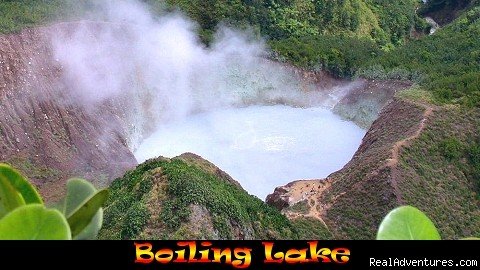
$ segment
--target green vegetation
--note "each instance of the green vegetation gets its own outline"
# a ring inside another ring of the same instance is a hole
[[[317,239],[327,240],[335,238],[328,230],[322,222],[315,218],[309,217],[301,217],[295,219],[291,221],[294,227],[297,231],[301,239],[311,240],[312,239]]]
[[[303,200],[301,201],[296,203],[290,206],[285,210],[288,210],[289,212],[293,212],[301,214],[308,214],[308,213],[310,210],[310,205],[308,201],[309,200]]]
[[[268,237],[265,232],[270,230],[279,232],[278,236],[270,235],[287,239],[294,237],[287,219],[271,208],[267,206],[261,201],[252,196],[247,194],[244,190],[218,178],[194,166],[188,166],[184,161],[178,160],[173,160],[162,167],[165,175],[169,180],[167,191],[169,198],[166,205],[171,207],[163,207],[161,215],[163,222],[167,223],[169,227],[174,228],[178,227],[181,221],[185,221],[184,217],[188,214],[188,206],[192,204],[202,205],[206,207],[213,217],[214,227],[221,239],[230,239],[234,237],[231,230],[227,229],[231,226],[227,222],[238,224],[241,227],[245,227],[254,222],[258,222],[254,237],[259,238]],[[184,214],[172,219],[172,215],[176,215],[177,211],[186,210]]]
[[[469,163],[471,169],[470,172],[466,172],[470,175],[470,177],[473,181],[474,185],[476,188],[478,198],[480,201],[480,137],[478,137],[478,139],[471,144],[466,150],[467,159]]]
[[[63,239],[67,240],[72,239],[95,239],[102,223],[102,213],[101,206],[106,201],[108,193],[106,190],[97,191],[91,184],[84,180],[78,179],[73,179],[68,182],[67,187],[67,196],[53,210],[45,207],[42,199],[34,187],[23,177],[15,170],[9,166],[4,164],[0,164],[0,239],[23,240],[32,240],[41,239],[46,240]]]
[[[108,201],[105,210],[105,224],[100,234],[102,239],[129,239],[142,238],[165,239],[193,237],[201,239],[207,238],[230,239],[293,239],[314,237],[325,239],[330,234],[319,221],[306,220],[293,224],[277,210],[267,205],[257,198],[249,194],[237,185],[214,173],[206,167],[202,167],[203,160],[196,161],[191,159],[187,160],[181,157],[170,159],[161,158],[148,161],[138,166],[135,170],[127,172],[123,178],[116,179],[111,186],[112,195]],[[202,221],[197,220],[192,216],[201,216]],[[315,225],[315,229],[308,229],[309,225]],[[196,226],[197,222],[202,222],[202,226]]]
[[[82,240],[95,239],[102,225],[103,215],[103,209],[99,208],[106,200],[107,193],[106,190],[98,192],[92,184],[82,179],[72,179],[67,182],[67,194],[65,198],[56,204],[56,208],[62,212],[68,218],[69,224],[72,224],[71,230],[73,235],[75,235],[74,239]],[[90,221],[84,217],[88,216],[93,216]],[[88,200],[89,204],[87,206],[84,202]],[[84,205],[81,212],[79,206]]]
[[[31,27],[50,22],[66,19],[79,14],[88,7],[88,1],[58,0],[9,0],[5,1],[0,1],[0,28],[0,33],[7,33],[16,32],[27,27]]]
[[[428,91],[424,90],[424,89],[417,85],[415,85],[410,88],[397,93],[396,95],[397,97],[417,102],[425,104],[433,104],[435,101],[432,93]]]
[[[367,38],[347,37],[328,35],[298,38],[289,38],[281,40],[274,40],[270,41],[271,48],[277,53],[277,60],[290,62],[298,66],[309,69],[320,70],[325,70],[338,77],[353,77],[356,73],[358,67],[380,53],[380,49],[372,40]]]
[[[419,1],[413,0],[390,1],[368,0],[323,1],[297,0],[242,1],[238,0],[166,0],[142,0],[150,6],[153,11],[160,14],[168,10],[179,9],[199,24],[199,34],[202,40],[208,43],[213,39],[213,34],[219,25],[227,25],[243,29],[247,28],[259,36],[266,38],[280,59],[286,60],[298,65],[309,68],[324,69],[340,77],[353,77],[358,66],[377,55],[380,49],[388,50],[406,43],[413,29],[424,33],[428,30],[425,22],[416,15],[415,11]],[[61,20],[72,20],[97,4],[93,1],[54,0],[50,1],[43,0],[19,1],[4,1],[0,3],[0,14],[7,14],[0,19],[0,33],[10,33],[24,28]]]
[[[202,29],[213,31],[220,22],[240,27],[248,25],[254,28],[263,36],[276,40],[297,37],[331,35],[366,37],[371,39],[383,46],[402,44],[409,35],[411,30],[415,25],[415,9],[418,3],[414,0],[405,0],[389,2],[374,0],[321,1],[299,0],[242,1],[238,0],[211,0],[207,1],[167,0],[170,7],[178,6],[192,18],[199,23]]]
[[[418,82],[426,90],[432,92],[436,101],[440,103],[455,103],[471,107],[480,105],[480,52],[480,44],[477,39],[480,34],[480,7],[475,7],[467,12],[450,25],[438,31],[434,35],[410,42],[406,45],[390,52],[384,52],[379,57],[374,58],[359,71],[358,75],[370,78],[384,79],[395,78],[394,74],[398,71],[404,72],[404,78]]]
[[[474,185],[476,191],[480,194],[480,137],[473,135],[473,141],[468,140],[464,142],[458,141],[460,140],[454,137],[450,137],[440,141],[437,145],[437,151],[449,162],[454,164],[462,170],[472,181]]]
[[[374,57],[382,50],[388,50],[406,43],[412,31],[427,32],[429,28],[425,21],[416,15],[415,10],[418,5],[418,1],[412,0],[392,1],[360,0],[334,1],[286,0],[273,1],[210,0],[206,1],[168,0],[169,7],[173,9],[178,7],[190,17],[199,23],[201,40],[210,41],[216,28],[220,24],[231,25],[235,27],[253,29],[253,32],[266,38],[276,55],[277,60],[284,60],[306,68],[326,70],[339,77],[353,77],[358,67]],[[149,3],[155,3],[159,1],[150,0]]]
[[[30,158],[23,157],[19,156],[13,156],[6,160],[5,163],[15,167],[26,175],[34,179],[38,179],[47,180],[53,178],[58,178],[61,173],[57,170],[43,166],[36,165]]]
[[[479,1],[429,1],[428,5],[422,8],[422,13],[435,12],[437,9],[456,6],[456,12],[473,6],[452,24],[440,30],[434,36],[428,36],[415,40],[410,37],[412,30],[422,33],[428,32],[429,28],[424,20],[415,15],[415,9],[419,5],[418,1],[308,1],[304,0],[288,1],[202,1],[197,2],[178,0],[168,0],[170,6],[178,6],[201,25],[201,33],[212,34],[218,24],[222,22],[239,27],[250,25],[255,31],[268,39],[277,59],[287,61],[302,67],[325,70],[339,77],[361,76],[373,79],[386,79],[409,80],[417,82],[427,91],[432,93],[436,103],[457,103],[471,107],[480,105],[480,69],[479,60],[480,43],[476,41],[480,33],[480,7],[475,7]],[[456,16],[456,14],[443,14],[443,16]]]
[[[479,154],[478,150],[479,141],[478,128],[480,124],[480,109],[469,109],[458,106],[444,106],[436,109],[429,118],[426,126],[421,135],[407,147],[402,150],[401,160],[398,175],[403,176],[398,186],[404,203],[419,206],[435,223],[444,239],[456,239],[468,236],[480,237],[480,214],[479,201],[480,187],[478,169]]]
[[[208,35],[215,31],[218,24],[225,24],[237,27],[251,27],[263,36],[276,40],[294,37],[333,35],[364,37],[370,38],[382,46],[389,46],[401,44],[409,37],[411,29],[415,27],[416,19],[415,10],[418,4],[417,0],[403,0],[392,2],[388,2],[377,0],[315,1],[307,0],[270,0],[266,1],[214,0],[167,0],[165,6],[164,1],[156,0],[142,0],[152,7],[153,11],[162,12],[166,9],[172,10],[179,8],[200,25],[201,32]],[[0,21],[0,32],[6,33],[46,22],[70,18],[81,13],[95,5],[95,1],[85,0],[81,1],[65,0],[18,0],[14,1],[1,1],[0,6],[0,14],[5,14]]]
[[[422,210],[430,216],[444,238],[451,239],[467,235],[480,236],[480,217],[478,203],[480,196],[480,138],[478,134],[480,123],[480,9],[478,1],[432,0],[418,11],[450,23],[431,36],[424,36],[430,27],[414,13],[420,1],[412,0],[391,1],[369,0],[316,1],[304,0],[206,0],[166,0],[144,0],[157,12],[179,8],[200,25],[199,35],[206,44],[210,42],[217,27],[222,24],[251,29],[254,34],[266,38],[273,51],[272,58],[308,69],[325,70],[338,77],[407,80],[417,83],[414,87],[398,94],[397,104],[389,118],[394,124],[385,123],[370,141],[369,151],[336,176],[338,180],[322,199],[336,202],[326,214],[325,222],[335,222],[331,228],[334,236],[340,238],[368,239],[374,237],[376,226],[387,211],[402,202],[422,206]],[[104,226],[99,235],[104,239],[162,238],[263,238],[267,239],[332,238],[332,234],[316,219],[302,218],[291,221],[230,181],[199,164],[177,159],[157,159],[144,163],[113,182],[105,213]],[[90,184],[75,180],[68,183],[67,198],[57,206],[58,211],[46,208],[36,190],[16,172],[0,166],[0,238],[63,238],[90,239],[96,236],[102,224],[102,210],[98,208],[106,197],[106,191],[97,192]],[[0,33],[13,33],[25,28],[77,17],[92,5],[92,1],[54,0],[0,1]],[[391,181],[394,177],[390,167],[383,168],[371,176],[377,165],[390,158],[391,145],[405,138],[422,121],[423,105],[405,106],[405,100],[433,104],[436,110],[426,123],[421,135],[401,150],[397,168],[398,191],[392,191]],[[48,179],[60,173],[53,170],[33,166],[29,159],[13,158],[8,162],[37,179]],[[42,224],[43,217],[49,217],[51,224],[42,225],[55,229],[57,234],[47,231],[35,232]],[[388,217],[394,219],[405,214],[402,209]],[[361,188],[351,188],[363,179],[365,183]],[[298,213],[305,210],[305,204],[297,204]],[[403,236],[381,233],[382,238]],[[28,217],[33,223],[21,223]],[[348,196],[339,196],[348,190]]]
[[[339,77],[363,76],[368,78],[412,80],[418,82],[428,91],[433,92],[436,101],[446,103],[459,103],[474,107],[480,103],[479,78],[479,67],[478,63],[480,46],[476,39],[480,32],[480,7],[471,9],[450,25],[431,36],[412,41],[411,34],[413,30],[422,33],[429,31],[425,21],[414,13],[420,2],[415,0],[388,1],[370,0],[323,1],[293,0],[246,1],[234,0],[211,0],[205,1],[169,0],[165,2],[157,0],[143,0],[158,13],[179,8],[200,25],[199,33],[203,40],[210,41],[218,25],[223,24],[241,28],[249,28],[259,35],[267,38],[278,59],[288,61],[303,67],[326,70]],[[90,1],[55,0],[51,1],[40,0],[28,1],[4,1],[0,3],[0,14],[5,14],[0,20],[0,33],[7,33],[19,30],[23,28],[58,20],[73,18],[96,4]],[[460,10],[478,5],[478,1],[455,1],[439,0],[430,2],[420,10],[424,13],[429,13],[455,6]]]
[[[450,161],[458,159],[462,154],[462,146],[460,142],[457,139],[453,138],[449,138],[444,140],[443,140],[438,144],[438,148],[440,152],[446,159]]]

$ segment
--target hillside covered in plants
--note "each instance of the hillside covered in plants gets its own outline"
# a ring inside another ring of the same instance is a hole
[[[255,196],[250,195],[233,179],[214,165],[198,156],[188,153],[172,159],[159,158],[145,162],[112,183],[110,187],[111,195],[105,206],[105,213],[104,224],[100,234],[100,239],[328,239],[332,236],[323,224],[315,218],[301,218],[293,221],[289,220],[276,209],[267,205]]]

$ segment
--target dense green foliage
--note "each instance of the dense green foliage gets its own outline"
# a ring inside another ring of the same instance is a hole
[[[440,30],[434,35],[410,42],[408,45],[389,52],[384,53],[380,56],[371,60],[367,68],[360,70],[359,75],[368,77],[386,79],[397,78],[400,73],[402,78],[416,81],[427,90],[432,92],[438,102],[463,104],[469,106],[480,106],[480,43],[478,39],[480,32],[480,6],[467,12],[450,25]]]
[[[473,181],[477,191],[477,196],[480,201],[480,136],[478,139],[469,146],[467,147],[466,152],[467,157],[470,164],[471,168],[469,172],[470,177]]]
[[[418,3],[416,0],[404,0],[391,2],[375,0],[348,0],[338,1],[332,0],[322,1],[300,0],[270,0],[266,1],[250,0],[167,0],[165,5],[163,0],[142,0],[151,6],[153,10],[160,12],[166,8],[171,10],[179,8],[200,25],[203,33],[212,33],[220,23],[241,27],[249,26],[255,29],[263,36],[273,39],[283,39],[293,37],[315,36],[329,34],[348,36],[366,37],[370,38],[383,46],[401,44],[410,33],[416,22],[414,11]],[[70,16],[79,14],[93,5],[91,0],[76,1],[70,0],[12,0],[0,2],[0,32],[6,33],[49,21],[68,18]]]
[[[480,139],[478,131],[480,124],[480,109],[476,108],[471,109],[458,106],[439,107],[429,118],[428,122],[421,136],[410,145],[402,151],[400,173],[405,176],[398,186],[402,193],[404,203],[418,206],[433,220],[444,239],[456,239],[469,236],[480,237],[480,210],[479,205],[480,193],[479,162],[480,158],[479,145]]]
[[[404,43],[408,40],[413,29],[426,30],[425,22],[416,16],[415,11],[419,1],[413,0],[390,1],[368,0],[319,1],[303,0],[271,0],[267,1],[249,0],[166,0],[143,0],[157,13],[162,13],[166,10],[179,9],[199,24],[199,36],[207,43],[211,41],[218,25],[228,25],[244,29],[248,28],[258,35],[267,39],[280,58],[308,68],[322,68],[342,77],[351,77],[358,65],[377,55],[377,51],[381,48],[388,50]],[[9,33],[23,28],[55,21],[75,18],[96,4],[92,1],[54,0],[51,1],[41,0],[26,1],[19,0],[0,2],[0,14],[6,14],[0,18],[0,33]]]
[[[415,9],[418,1],[412,0],[390,1],[366,0],[322,1],[300,0],[277,0],[261,1],[253,0],[249,1],[235,0],[211,0],[205,1],[167,0],[171,7],[178,6],[192,18],[199,23],[202,28],[213,31],[220,22],[240,26],[250,25],[259,31],[262,35],[272,39],[283,39],[293,37],[315,36],[330,34],[348,36],[367,37],[372,39],[383,46],[390,44],[401,44],[410,33],[415,24]]]
[[[339,77],[360,76],[373,79],[411,80],[419,84],[416,88],[400,95],[409,99],[440,104],[459,104],[458,112],[446,111],[410,146],[401,153],[400,169],[415,176],[399,184],[403,199],[409,203],[421,204],[438,225],[442,234],[448,238],[472,232],[478,234],[478,201],[480,190],[480,139],[472,126],[478,126],[478,113],[470,108],[480,106],[480,8],[477,1],[432,0],[420,10],[421,14],[434,14],[448,21],[458,18],[431,36],[421,36],[429,29],[425,22],[414,13],[419,1],[413,0],[390,1],[372,0],[313,1],[307,0],[167,0],[167,6],[161,0],[144,0],[157,12],[179,8],[199,24],[199,35],[205,43],[210,42],[217,27],[222,24],[251,29],[253,33],[266,38],[273,51],[273,58],[310,69],[326,70]],[[115,239],[128,239],[141,237],[168,238],[212,237],[206,233],[189,231],[187,224],[192,216],[192,205],[199,205],[208,211],[214,230],[219,238],[236,238],[234,227],[251,229],[252,238],[331,238],[330,232],[314,219],[288,220],[276,210],[269,207],[237,186],[200,167],[178,159],[170,160],[158,159],[140,165],[112,184],[113,195],[108,201],[102,238]],[[74,18],[87,9],[91,1],[56,0],[0,1],[0,33],[10,33],[29,27],[54,21]],[[390,207],[378,197],[378,190],[390,190],[388,185],[375,180],[375,192],[352,194],[358,201],[362,201],[361,208],[353,208],[350,202],[337,201],[340,211],[330,213],[337,218],[351,220],[378,220],[384,213],[363,206],[375,204]],[[29,186],[20,182],[10,183],[2,180],[0,218],[31,202],[28,194]],[[363,224],[339,222],[339,230],[354,238],[372,237]],[[22,166],[43,176],[57,173],[32,167],[31,163],[25,161]],[[392,137],[412,119],[404,116],[395,126]],[[355,175],[348,178],[355,182],[362,177]],[[83,209],[86,215],[92,215],[91,209]],[[445,209],[456,209],[445,215]],[[425,194],[436,195],[427,198]],[[416,41],[412,36],[420,36]]]
[[[303,220],[293,224],[277,210],[267,205],[259,199],[249,194],[240,187],[193,163],[177,158],[170,160],[159,158],[140,165],[134,170],[129,172],[122,178],[115,180],[111,186],[112,195],[107,203],[105,211],[105,224],[101,233],[102,238],[109,239],[156,238],[165,239],[194,237],[199,238],[215,238],[226,239],[239,238],[238,230],[243,230],[246,238],[267,239],[330,238],[329,233],[318,220]],[[209,214],[202,214],[203,223],[211,219],[211,225],[216,236],[210,235],[203,231],[198,231],[190,225],[191,216],[195,214],[192,209],[193,204],[207,210]],[[310,225],[317,229],[308,229]],[[155,223],[155,227],[148,226]],[[152,229],[157,232],[152,234]]]
[[[318,219],[310,217],[301,218],[297,218],[291,221],[296,230],[302,239],[317,239],[328,240],[334,238],[332,234],[325,227]]]
[[[450,137],[441,141],[437,143],[437,151],[450,162],[455,164],[459,167],[463,169],[464,173],[472,180],[476,190],[480,197],[480,136],[473,136],[474,140],[471,140],[464,142],[459,141],[456,137]]]
[[[357,67],[377,55],[380,49],[388,50],[405,43],[413,29],[425,33],[428,29],[426,23],[415,14],[415,9],[418,4],[416,0],[388,1],[365,0],[323,1],[300,0],[266,1],[212,0],[206,1],[168,0],[170,8],[178,7],[200,24],[200,34],[203,40],[210,41],[218,24],[225,24],[243,28],[247,27],[263,37],[267,38],[269,44],[276,54],[277,60],[285,60],[306,68],[326,70],[339,77],[351,77],[355,74]],[[150,3],[158,1],[150,0]]]
[[[298,66],[311,69],[320,70],[325,70],[338,77],[354,77],[358,67],[380,53],[380,49],[372,40],[364,38],[334,36],[330,35],[323,36],[296,38],[291,38],[275,41],[271,41],[270,44],[273,50],[278,53],[277,58],[282,61],[288,61]]]
[[[258,222],[260,227],[256,231],[256,238],[260,238],[269,237],[264,232],[271,230],[279,233],[278,237],[289,239],[293,237],[290,224],[286,218],[278,213],[276,210],[266,205],[260,200],[248,194],[243,190],[204,171],[195,166],[189,166],[184,162],[180,160],[174,160],[167,164],[163,165],[164,173],[170,180],[168,185],[167,192],[170,199],[167,203],[170,207],[163,208],[161,216],[165,222],[173,215],[180,211],[186,211],[188,214],[188,206],[191,204],[204,205],[212,215],[215,228],[218,232],[221,239],[229,239],[233,238],[232,232],[228,229],[229,225],[225,222],[233,222],[240,225],[241,227],[245,227],[254,222]],[[185,221],[181,218],[172,220],[167,224],[172,228],[176,228],[180,225],[179,221]]]
[[[84,3],[88,1],[57,0],[9,0],[5,1],[0,1],[0,33],[9,33],[18,31],[26,27],[30,27],[49,22],[70,18],[75,15],[79,15],[82,11],[89,6]]]

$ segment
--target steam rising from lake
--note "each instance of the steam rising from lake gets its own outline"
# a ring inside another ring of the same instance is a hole
[[[319,91],[316,86],[303,79],[301,75],[284,65],[267,60],[269,53],[263,41],[246,32],[220,27],[212,44],[208,47],[199,41],[196,31],[197,25],[180,13],[167,13],[156,17],[139,1],[115,0],[100,0],[84,20],[75,24],[74,29],[60,25],[52,40],[55,59],[60,65],[70,101],[84,107],[94,114],[107,114],[105,107],[126,124],[125,136],[128,145],[140,162],[159,155],[171,157],[188,151],[202,155],[230,174],[250,192],[263,197],[276,186],[300,178],[321,178],[342,167],[350,158],[360,143],[363,131],[352,124],[341,120],[327,109],[346,93],[352,85]],[[112,136],[108,131],[119,127],[105,127],[105,136]]]
[[[94,111],[101,103],[117,101],[124,110],[126,121],[131,125],[127,140],[132,150],[161,123],[186,118],[193,113],[215,109],[255,104],[288,103],[298,106],[308,106],[325,102],[326,93],[314,92],[312,85],[302,82],[300,77],[290,69],[266,59],[268,52],[263,41],[247,33],[223,27],[219,29],[212,44],[207,47],[199,41],[195,24],[180,13],[166,13],[162,16],[153,16],[145,5],[136,1],[111,1],[103,0],[91,13],[91,18],[76,24],[74,31],[60,31],[53,37],[54,57],[62,66],[64,80],[69,86],[69,96],[75,97],[72,101]],[[98,22],[98,18],[103,18],[103,22]]]

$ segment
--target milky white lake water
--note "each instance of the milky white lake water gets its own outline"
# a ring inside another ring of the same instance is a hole
[[[322,108],[296,108],[280,105],[273,106],[252,106],[244,108],[233,108],[200,113],[178,121],[167,123],[159,127],[157,131],[144,141],[134,153],[139,163],[156,156],[174,157],[186,152],[195,153],[210,161],[229,174],[236,180],[250,193],[263,199],[277,187],[295,180],[323,178],[340,169],[350,160],[360,144],[366,132],[351,122],[344,121],[329,110]]]

